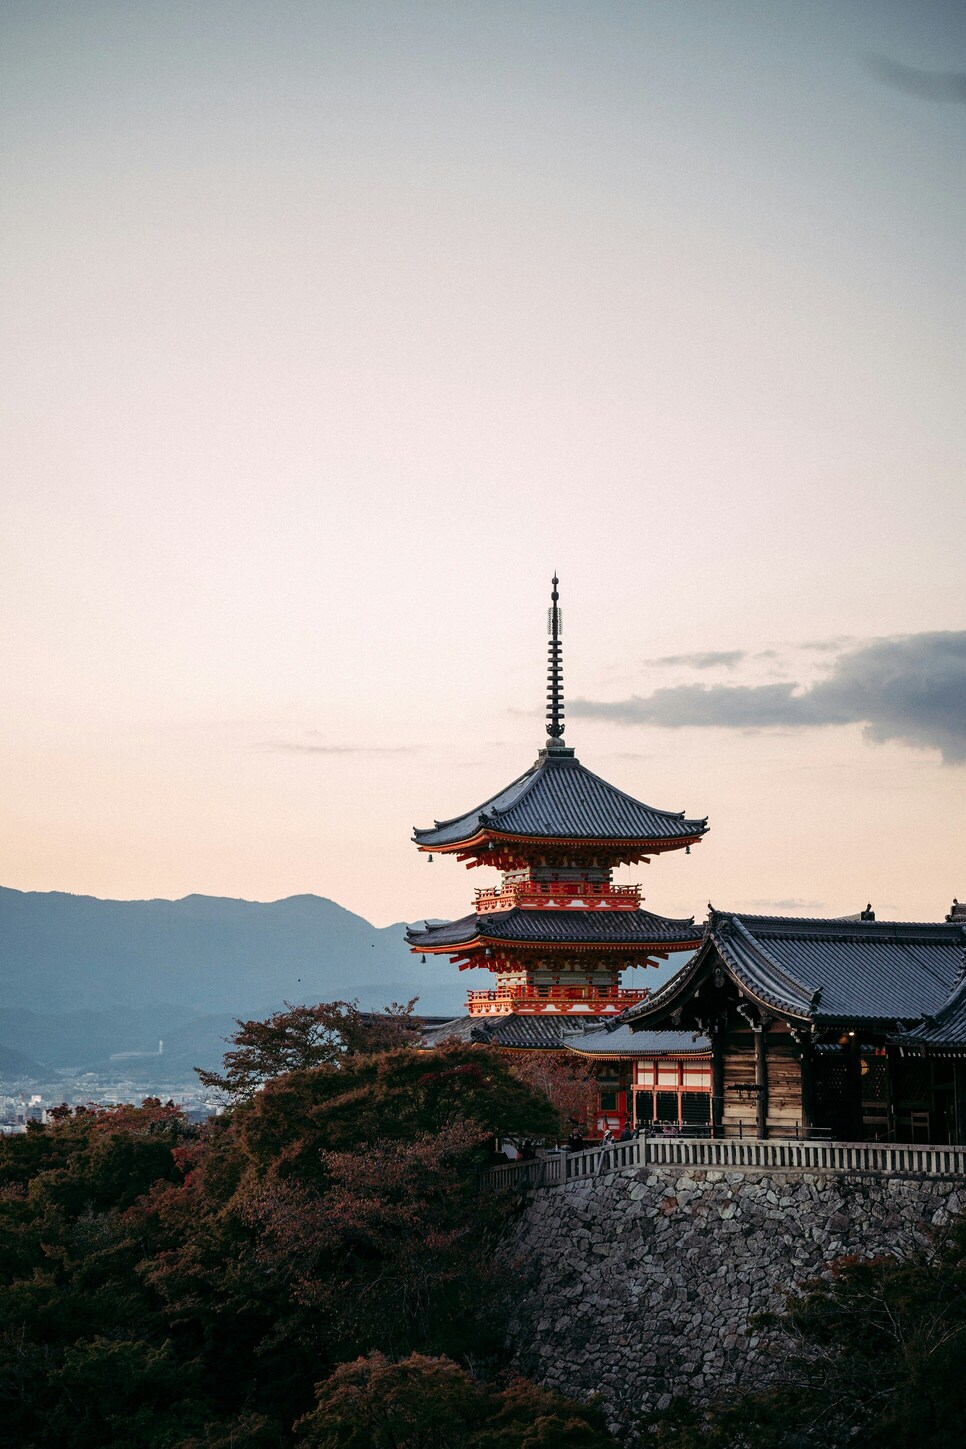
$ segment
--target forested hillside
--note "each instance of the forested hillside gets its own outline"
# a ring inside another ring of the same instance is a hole
[[[551,1102],[516,1078],[499,1052],[457,1044],[429,1053],[413,1050],[392,1017],[374,1026],[349,1007],[335,1006],[248,1025],[252,1047],[227,1060],[228,1115],[197,1129],[155,1099],[138,1108],[71,1112],[0,1144],[0,1445],[25,1449],[275,1449],[281,1445],[508,1449],[516,1444],[601,1449],[613,1443],[596,1414],[505,1375],[502,1327],[510,1267],[495,1250],[510,1204],[475,1191],[474,1174],[494,1130],[535,1134],[560,1130]],[[259,1086],[266,1075],[286,1065],[297,1068]]]

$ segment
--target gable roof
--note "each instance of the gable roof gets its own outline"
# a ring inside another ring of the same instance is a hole
[[[685,843],[696,840],[707,831],[707,819],[687,819],[682,812],[662,811],[638,801],[583,767],[570,750],[559,748],[541,751],[533,767],[477,808],[427,829],[414,828],[413,838],[422,848],[442,848],[470,841],[488,829],[506,835],[554,840],[606,840]]]
[[[894,1030],[940,1012],[959,985],[966,946],[966,931],[957,923],[901,923],[867,920],[822,920],[757,916],[711,911],[706,941],[699,953],[647,1001],[624,1012],[621,1021],[655,1025],[689,998],[715,959],[720,962],[742,992],[765,1008],[789,1018],[820,1024],[856,1023]]]

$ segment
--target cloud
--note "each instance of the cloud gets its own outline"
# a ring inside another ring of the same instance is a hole
[[[710,651],[666,656],[646,661],[649,665],[664,666],[685,666],[701,670],[719,667],[733,668],[746,657],[745,651],[739,650],[730,651]]]
[[[908,95],[921,99],[939,102],[966,103],[966,73],[955,71],[935,71],[912,67],[882,56],[871,56],[868,63],[874,75],[885,84]]]
[[[390,754],[411,753],[421,747],[415,746],[352,746],[317,744],[282,741],[263,741],[257,748],[270,752],[328,755],[381,755]]]
[[[894,741],[913,747],[939,750],[945,764],[966,763],[966,630],[924,633],[869,641],[838,655],[827,677],[805,688],[793,682],[755,685],[693,684],[657,689],[649,695],[608,702],[578,699],[568,708],[571,716],[596,717],[627,725],[654,725],[667,728],[706,727],[735,729],[810,728],[860,723],[867,739],[876,742]]]
[[[798,646],[802,649],[824,653],[841,653],[849,646],[857,642],[851,635],[837,635],[829,638],[805,641]]]
[[[824,901],[801,898],[783,898],[781,899],[757,899],[749,902],[750,908],[763,913],[768,913],[774,911],[783,912],[802,910],[810,911],[827,909]]]

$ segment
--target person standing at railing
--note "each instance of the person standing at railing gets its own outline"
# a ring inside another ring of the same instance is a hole
[[[567,1142],[567,1149],[568,1153],[581,1152],[584,1148],[584,1141],[582,1136],[578,1129],[574,1128],[568,1137]]]
[[[634,1128],[629,1117],[625,1122],[618,1139],[619,1142],[628,1142],[634,1140],[635,1134]]]

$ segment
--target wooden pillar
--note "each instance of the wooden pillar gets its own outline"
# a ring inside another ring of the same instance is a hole
[[[756,1127],[758,1138],[763,1139],[767,1138],[768,1096],[766,1039],[767,1023],[763,1022],[759,1029],[754,1031],[755,1062],[755,1077],[757,1090],[757,1120]]]
[[[955,1110],[955,1120],[953,1136],[954,1142],[959,1145],[966,1145],[966,1061],[956,1059],[953,1064],[953,1070]]]
[[[888,1115],[888,1132],[889,1140],[895,1143],[898,1139],[898,1130],[896,1104],[898,1093],[899,1071],[902,1058],[898,1046],[889,1042],[886,1046],[886,1099]]]
[[[812,1037],[804,1028],[800,1034],[800,1069],[801,1115],[803,1134],[809,1137],[815,1126],[813,1059]]]
[[[712,1051],[711,1066],[711,1089],[712,1093],[711,1108],[712,1136],[717,1139],[723,1136],[724,1080],[724,1022],[718,1021],[710,1031]]]
[[[848,1140],[859,1141],[863,1138],[861,1059],[859,1034],[854,1033],[849,1035],[845,1050],[846,1060],[846,1086],[848,1130]]]

